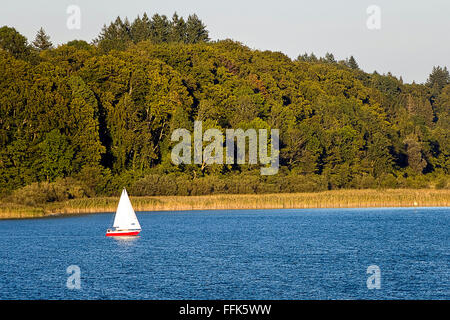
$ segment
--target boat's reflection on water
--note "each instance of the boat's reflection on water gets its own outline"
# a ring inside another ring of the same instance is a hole
[[[122,246],[131,246],[137,242],[140,237],[141,236],[114,236],[116,237],[112,237],[115,241],[118,244]]]

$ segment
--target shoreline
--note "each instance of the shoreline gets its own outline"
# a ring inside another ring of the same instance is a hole
[[[344,208],[396,207],[450,207],[450,189],[388,189],[384,190],[372,189],[347,189],[308,193],[258,194],[230,194],[195,196],[158,196],[130,197],[135,211],[178,211],[201,210],[278,209]],[[102,212],[116,212],[119,197],[96,197],[88,198],[74,199],[62,202],[49,203],[44,205],[35,207],[23,205],[6,203],[0,203],[0,219],[17,219],[38,218],[55,216],[91,214]]]

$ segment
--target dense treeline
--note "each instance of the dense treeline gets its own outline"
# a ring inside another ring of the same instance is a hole
[[[450,77],[447,68],[434,67],[426,84],[407,84],[391,75],[369,74],[362,71],[353,56],[344,61],[336,61],[331,53],[319,58],[306,54],[293,61],[282,53],[252,50],[242,44],[229,40],[211,42],[204,24],[194,14],[186,20],[175,15],[170,21],[164,16],[155,15],[150,19],[145,15],[130,23],[119,18],[104,28],[92,44],[77,39],[55,48],[41,28],[32,45],[13,28],[0,27],[0,194],[19,201],[44,192],[39,201],[51,201],[74,197],[116,194],[122,186],[127,186],[134,195],[295,192],[346,188],[449,187],[450,152]],[[259,165],[172,165],[170,133],[177,128],[193,129],[193,120],[203,120],[203,128],[278,128],[280,132],[280,172],[273,176],[260,176]]]
[[[174,14],[171,21],[164,15],[154,14],[150,20],[145,12],[142,18],[138,16],[131,24],[126,18],[124,21],[119,17],[107,27],[105,24],[99,36],[93,41],[101,51],[106,52],[115,49],[123,50],[128,46],[130,42],[137,43],[143,41],[150,41],[155,44],[175,42],[184,43],[192,43],[207,42],[209,39],[208,32],[202,21],[194,14],[189,16],[186,21],[175,13]]]

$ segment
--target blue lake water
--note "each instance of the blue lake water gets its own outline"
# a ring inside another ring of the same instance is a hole
[[[157,212],[137,213],[143,229],[140,237],[130,240],[120,240],[104,237],[105,229],[111,225],[114,215],[110,213],[26,220],[0,220],[0,299],[450,299],[450,208],[385,208],[381,209],[326,209]],[[65,271],[70,264],[79,266],[81,273],[81,289],[71,289],[65,285],[69,274]],[[377,265],[381,271],[380,289],[367,289],[367,267],[371,265]]]

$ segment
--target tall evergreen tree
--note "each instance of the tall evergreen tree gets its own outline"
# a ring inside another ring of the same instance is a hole
[[[130,24],[126,18],[124,22],[120,17],[117,17],[115,21],[108,26],[104,25],[100,34],[93,42],[99,46],[102,51],[108,52],[113,49],[120,50],[124,50],[128,45],[131,40],[131,28]]]
[[[168,42],[170,35],[170,23],[166,16],[164,15],[155,14],[152,18],[151,32],[152,34],[152,41],[155,43],[163,43]]]
[[[176,12],[175,12],[172,18],[171,24],[171,28],[170,41],[173,42],[186,42],[186,34],[187,30],[186,23],[183,18],[184,17],[179,17]]]
[[[333,54],[332,53],[328,53],[328,51],[325,56],[325,61],[329,63],[336,63],[336,61]]]
[[[421,174],[426,166],[427,162],[423,159],[422,148],[420,143],[415,135],[409,135],[404,141],[406,148],[408,160],[408,164],[412,171],[417,174]]]
[[[443,88],[448,84],[450,84],[450,75],[448,70],[447,67],[434,66],[432,71],[427,80],[426,85],[431,88],[431,95],[430,100],[434,107],[436,101],[441,93]]]
[[[427,85],[432,88],[436,88],[437,90],[441,91],[443,87],[450,83],[450,74],[446,66],[443,68],[439,66],[435,66],[432,71],[427,80]]]
[[[119,36],[121,39],[125,39],[127,41],[131,40],[131,25],[127,17],[126,17],[119,29]]]
[[[134,43],[138,43],[138,42],[151,39],[151,34],[152,24],[146,13],[144,13],[142,19],[138,16],[133,22],[131,25],[130,33],[131,31],[131,37]]]
[[[101,48],[103,52],[108,52],[113,49],[120,50],[126,49],[129,41],[136,43],[146,40],[150,40],[156,44],[173,42],[188,43],[192,43],[205,42],[209,41],[208,33],[206,27],[196,15],[190,15],[187,21],[175,12],[171,21],[164,15],[154,14],[150,20],[145,12],[141,19],[139,16],[130,24],[126,18],[123,22],[119,16],[116,20],[108,25],[104,25],[98,37],[92,42]]]
[[[314,53],[309,54],[305,52],[303,55],[299,55],[297,58],[298,61],[311,62],[317,62],[318,60]]]
[[[50,40],[50,36],[46,34],[43,28],[41,27],[37,33],[35,39],[32,43],[33,45],[38,51],[47,50],[53,47],[53,45],[51,41]]]
[[[198,17],[196,14],[192,14],[194,15],[189,15],[189,16],[186,23],[187,43],[209,42],[209,35],[205,25],[203,23]]]
[[[348,67],[352,68],[350,69],[358,70],[359,68],[358,63],[357,65],[356,59],[352,56],[351,55],[347,62]]]

